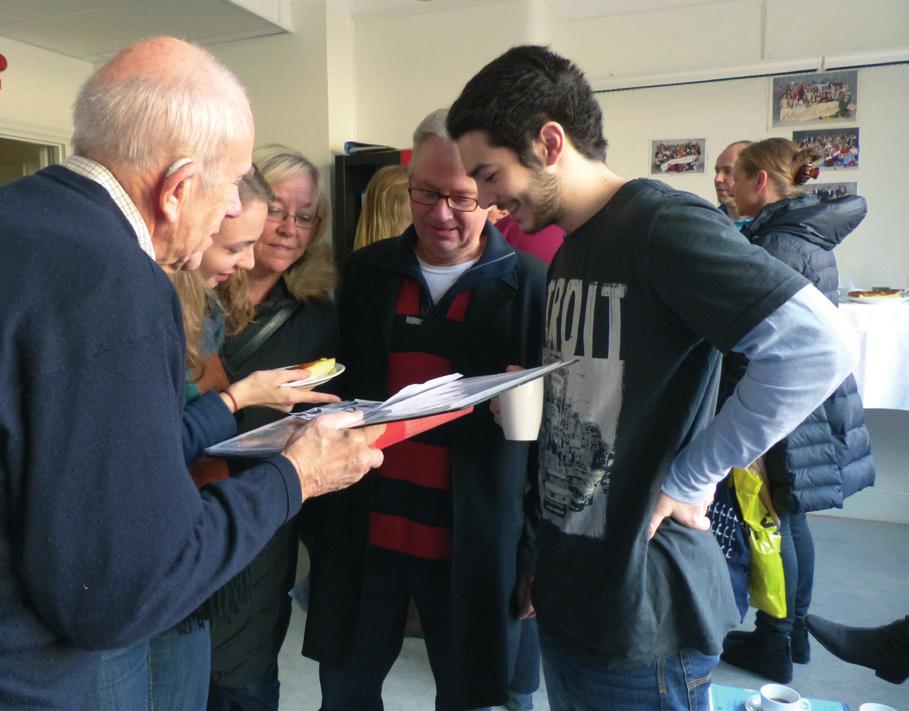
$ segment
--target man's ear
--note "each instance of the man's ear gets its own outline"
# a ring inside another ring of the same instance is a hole
[[[552,121],[547,121],[540,129],[537,135],[537,140],[542,147],[543,153],[542,158],[544,166],[551,166],[558,162],[565,149],[565,133],[563,128],[559,123]]]
[[[179,219],[180,211],[192,189],[193,179],[198,172],[196,163],[188,158],[181,158],[171,164],[165,172],[161,180],[161,185],[158,197],[158,207],[164,219],[173,224]]]

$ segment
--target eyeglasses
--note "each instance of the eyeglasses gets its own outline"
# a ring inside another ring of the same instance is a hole
[[[315,214],[303,213],[298,213],[293,216],[293,220],[296,226],[300,229],[313,229],[321,222],[321,217]],[[283,222],[291,213],[282,207],[277,205],[269,205],[267,209],[267,220],[278,223]]]
[[[444,198],[447,204],[452,210],[462,212],[473,212],[477,210],[479,206],[479,202],[477,199],[465,196],[455,195],[447,195],[431,190],[410,187],[408,190],[411,200],[418,204],[428,206],[435,206],[440,199]]]

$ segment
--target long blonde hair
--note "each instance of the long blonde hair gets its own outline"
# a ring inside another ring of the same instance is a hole
[[[269,144],[256,149],[253,156],[254,161],[270,184],[275,185],[285,180],[305,175],[312,179],[316,195],[314,199],[315,213],[321,219],[313,230],[303,256],[282,275],[290,294],[299,301],[328,297],[336,284],[337,274],[332,258],[331,247],[324,238],[328,231],[330,220],[330,208],[328,191],[317,168],[298,151],[279,144]]]
[[[820,152],[813,147],[803,148],[793,141],[783,138],[770,138],[749,145],[740,152],[737,161],[747,175],[753,176],[760,170],[764,170],[782,198],[794,197],[805,192],[803,186],[808,179],[818,177],[814,163],[821,158]]]
[[[206,283],[198,271],[177,271],[169,275],[180,300],[186,344],[187,367],[194,372],[200,371],[207,356],[204,352],[204,338],[205,318],[210,302],[216,298],[215,293]],[[254,308],[247,295],[245,271],[241,269],[236,272],[225,282],[218,287],[217,298],[225,314],[227,331],[231,334],[239,332],[251,322],[254,315]],[[241,181],[238,190],[241,204],[244,210],[251,204],[258,201],[268,203],[275,199],[269,184],[254,164],[251,170]],[[233,282],[235,286],[229,291],[222,289]]]
[[[203,338],[208,289],[199,273],[195,271],[178,271],[169,274],[172,283],[177,293],[181,306],[186,347],[186,356],[188,368],[194,371],[201,366],[206,356],[203,351]]]
[[[383,239],[401,234],[409,223],[404,209],[409,198],[408,192],[409,178],[407,169],[400,165],[390,165],[379,169],[372,177],[367,186],[364,203],[358,220],[354,248],[355,250]]]

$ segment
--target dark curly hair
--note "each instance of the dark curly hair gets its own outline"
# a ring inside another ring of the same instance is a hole
[[[539,162],[531,148],[533,140],[544,122],[555,121],[562,125],[575,148],[588,159],[605,161],[607,142],[602,133],[603,123],[601,110],[589,84],[580,69],[569,60],[542,46],[526,45],[512,48],[488,64],[469,81],[449,111],[447,125],[450,134],[455,140],[469,131],[480,130],[486,133],[491,145],[513,149],[525,167],[537,167]]]

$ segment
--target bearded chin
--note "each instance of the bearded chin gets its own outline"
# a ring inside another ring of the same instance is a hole
[[[557,224],[565,214],[557,179],[542,170],[537,170],[534,176],[533,182],[526,194],[521,198],[521,202],[529,207],[533,223],[524,231],[531,233],[537,232],[550,225]]]

